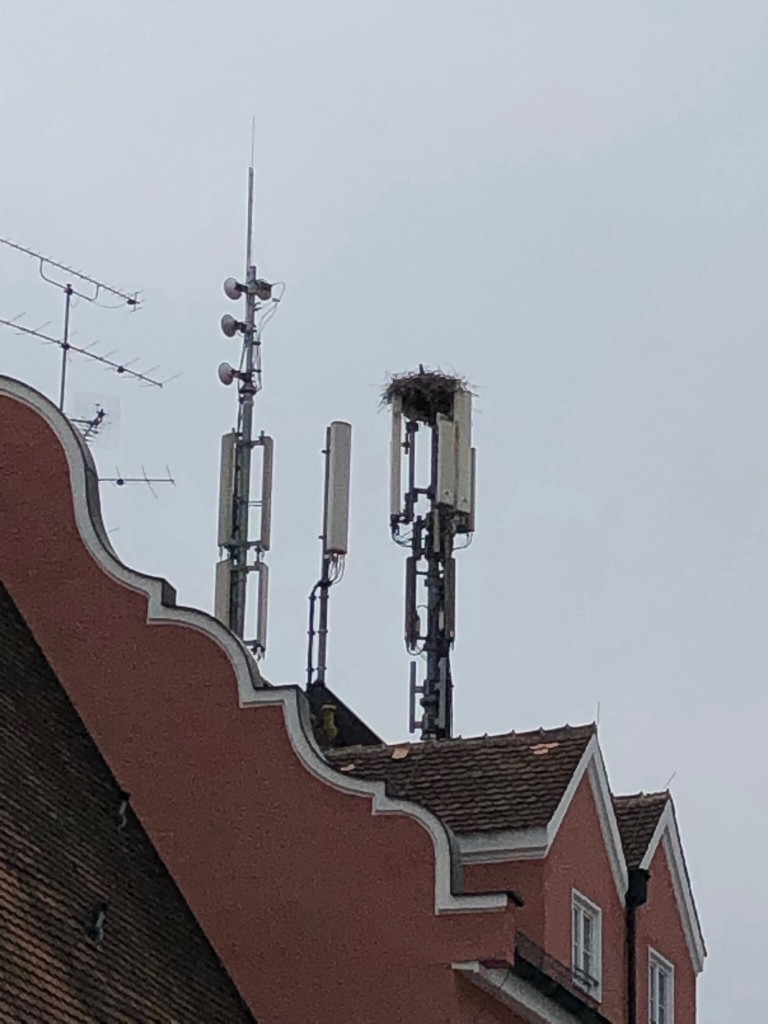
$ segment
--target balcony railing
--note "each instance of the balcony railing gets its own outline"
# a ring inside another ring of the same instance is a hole
[[[526,936],[518,932],[516,939],[515,971],[548,995],[579,1019],[590,1024],[598,1024],[606,1019],[600,1014],[597,996],[600,985],[599,981],[585,972],[566,966]]]

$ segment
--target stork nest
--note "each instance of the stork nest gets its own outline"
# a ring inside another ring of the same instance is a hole
[[[458,390],[470,390],[465,378],[444,373],[439,370],[426,370],[421,364],[417,371],[393,375],[382,393],[382,404],[390,404],[396,399],[400,400],[403,414],[406,418],[434,425],[438,414],[451,415],[453,408],[453,395]]]

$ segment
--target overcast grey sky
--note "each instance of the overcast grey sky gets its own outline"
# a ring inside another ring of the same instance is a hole
[[[403,554],[388,538],[387,472],[388,423],[377,402],[386,374],[423,363],[461,371],[477,386],[475,438],[479,453],[478,530],[474,546],[460,557],[458,641],[455,656],[457,731],[470,734],[592,720],[600,702],[601,738],[614,790],[673,788],[710,956],[700,987],[700,1024],[765,1021],[765,825],[768,538],[766,280],[768,8],[763,0],[648,0],[642,3],[550,0],[327,0],[323,2],[2,0],[0,19],[0,233],[129,289],[144,288],[146,304],[136,315],[79,305],[72,316],[77,338],[183,375],[160,394],[73,361],[70,407],[95,392],[120,416],[119,437],[95,452],[103,473],[173,470],[177,489],[105,489],[105,512],[113,543],[129,565],[169,577],[184,603],[211,608],[219,436],[234,423],[235,395],[216,381],[216,365],[238,352],[219,332],[223,277],[242,274],[245,186],[251,113],[257,114],[257,261],[265,276],[287,280],[286,299],[264,337],[265,389],[258,401],[257,424],[275,437],[277,454],[270,648],[264,671],[274,682],[301,681],[305,661],[306,595],[318,572],[323,428],[334,417],[355,425],[351,549],[346,579],[333,595],[329,682],[389,740],[406,734],[407,662],[401,639]],[[39,280],[33,261],[3,250],[0,255],[0,317],[27,310],[27,324],[60,318],[60,294]],[[1,331],[0,366],[53,396],[57,385],[57,352]]]

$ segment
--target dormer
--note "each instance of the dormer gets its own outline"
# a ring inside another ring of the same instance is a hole
[[[476,984],[498,993],[498,979],[520,977],[533,982],[581,1020],[660,1024],[695,1024],[695,978],[702,968],[705,950],[669,793],[615,798],[611,792],[594,724],[495,736],[337,750],[326,755],[339,771],[388,782],[388,792],[429,806],[456,834],[466,892],[512,891],[520,903],[514,965],[463,967]]]

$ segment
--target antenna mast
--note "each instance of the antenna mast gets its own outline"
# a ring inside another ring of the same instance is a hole
[[[408,652],[426,659],[426,678],[418,685],[416,660],[410,663],[410,732],[420,729],[423,740],[449,738],[452,733],[452,684],[450,653],[455,637],[455,569],[454,548],[457,536],[466,535],[468,544],[474,531],[475,452],[471,445],[471,394],[462,380],[420,367],[417,372],[393,377],[383,396],[392,408],[390,523],[393,540],[412,551],[406,562],[405,642]],[[426,480],[424,486],[417,485],[417,437],[423,428],[429,431]],[[419,600],[419,579],[426,588],[425,602]],[[416,696],[420,695],[421,717],[416,716]],[[403,462],[405,462],[405,486],[403,490]]]
[[[72,344],[71,315],[75,298],[83,299],[92,304],[108,308],[127,307],[134,311],[140,307],[139,291],[130,293],[112,286],[90,275],[5,238],[0,238],[0,243],[35,260],[41,278],[64,293],[63,333],[58,337],[45,332],[51,321],[34,328],[20,323],[26,313],[20,313],[10,319],[0,317],[0,325],[13,329],[18,334],[36,338],[44,344],[58,346],[61,350],[58,408],[65,413],[68,366],[70,354],[76,354],[92,361],[107,369],[136,381],[141,385],[161,388],[172,379],[160,380],[155,377],[158,365],[142,371],[136,367],[137,358],[120,362],[115,358],[115,350],[103,354],[95,350],[97,341],[85,346]],[[109,423],[113,422],[99,402],[95,414],[68,417],[79,428],[85,441],[90,443],[98,436],[105,420]],[[117,478],[107,478],[118,484],[141,481],[151,488],[152,483],[173,483],[169,472],[167,478],[148,478],[142,468],[142,478]]]
[[[307,675],[307,689],[325,684],[327,664],[328,611],[330,587],[343,578],[345,557],[348,551],[348,538],[351,444],[351,424],[334,420],[327,429],[325,450],[325,482],[322,543],[321,576],[309,595],[309,613]],[[319,626],[315,631],[315,607],[319,595]],[[317,668],[313,667],[315,640],[317,640]]]
[[[255,439],[253,424],[254,398],[262,388],[261,337],[264,326],[275,313],[285,288],[257,277],[257,269],[252,260],[254,172],[252,164],[248,170],[248,187],[245,283],[229,278],[224,281],[224,292],[232,301],[245,297],[245,317],[240,322],[228,313],[221,318],[221,328],[226,337],[242,336],[242,351],[239,370],[226,363],[220,364],[218,371],[220,381],[227,386],[238,380],[238,428],[222,437],[220,484],[218,545],[224,555],[217,564],[215,607],[215,615],[242,639],[246,639],[246,607],[249,573],[256,571],[259,575],[258,600],[255,637],[247,642],[258,658],[266,651],[268,569],[263,556],[270,549],[273,440],[262,432]],[[262,448],[261,490],[258,499],[251,499],[251,473],[254,447]],[[254,505],[260,509],[259,539],[251,539],[251,509]]]
[[[90,351],[70,344],[70,319],[74,296],[98,305],[112,307],[127,306],[134,311],[140,306],[139,292],[128,293],[60,262],[5,238],[0,238],[0,244],[36,259],[41,279],[64,292],[64,307],[62,337],[58,339],[41,333],[41,329],[32,329],[22,326],[17,322],[24,314],[18,315],[11,320],[0,319],[0,324],[13,327],[20,331],[58,345],[62,350],[58,407],[63,413],[65,403],[68,361],[69,353],[73,352],[88,356],[121,373],[125,373],[151,385],[162,387],[162,382],[152,379],[148,375],[129,370],[125,364],[120,364]],[[63,273],[69,280],[65,283],[58,279]],[[108,297],[113,301],[105,302],[104,296]]]

